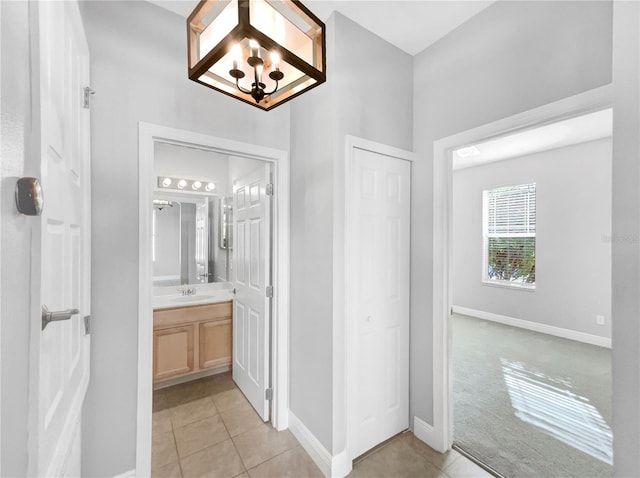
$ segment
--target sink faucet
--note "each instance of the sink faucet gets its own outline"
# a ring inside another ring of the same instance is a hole
[[[189,296],[196,295],[197,289],[194,287],[190,287],[192,288],[187,288],[181,289],[181,292],[183,296]]]

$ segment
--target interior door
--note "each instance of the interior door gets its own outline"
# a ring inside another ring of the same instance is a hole
[[[354,293],[353,308],[350,316],[352,335],[349,343],[353,348],[353,365],[354,391],[352,406],[352,431],[351,458],[355,458],[383,441],[408,428],[409,422],[408,400],[409,386],[409,332],[410,162],[361,149],[354,149],[350,209],[352,239],[347,254],[353,265],[353,274],[349,286]]]
[[[236,289],[233,319],[233,379],[264,421],[269,421],[269,403],[266,394],[270,378],[269,370],[270,344],[270,299],[267,293],[267,286],[271,285],[270,277],[271,251],[271,196],[267,194],[267,186],[270,182],[270,165],[266,163],[233,184],[233,218],[234,232],[232,245],[234,285]]]
[[[40,99],[40,107],[34,113],[37,152],[34,156],[42,185],[45,200],[40,222],[40,240],[34,240],[32,290],[39,295],[43,316],[46,306],[56,320],[43,327],[44,321],[32,323],[30,361],[29,476],[80,476],[80,428],[81,411],[89,379],[89,335],[85,333],[84,317],[90,315],[90,173],[89,110],[84,108],[84,89],[89,83],[89,53],[77,2],[34,2],[33,30],[38,32],[39,75],[34,75],[34,96]]]

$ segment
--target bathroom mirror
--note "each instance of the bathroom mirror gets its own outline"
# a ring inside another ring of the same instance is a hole
[[[229,252],[231,248],[231,238],[230,229],[232,211],[230,198],[219,197],[214,195],[198,195],[186,193],[171,193],[162,191],[154,194],[152,224],[153,286],[191,285],[212,282],[227,281],[229,276]]]

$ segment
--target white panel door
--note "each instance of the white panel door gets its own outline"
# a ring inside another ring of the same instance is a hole
[[[347,255],[352,265],[352,283],[348,285],[355,295],[349,318],[350,324],[353,367],[352,372],[354,394],[352,398],[353,425],[351,457],[355,458],[383,441],[408,428],[409,321],[410,241],[410,162],[361,149],[354,149],[349,210],[353,223],[350,227],[351,239]]]
[[[233,327],[233,379],[264,421],[269,421],[269,402],[266,398],[266,391],[269,386],[270,328],[270,301],[265,290],[270,283],[271,242],[271,196],[266,195],[266,189],[270,176],[270,166],[266,164],[233,184],[233,216],[234,234],[232,244],[234,284],[236,291],[234,302]]]
[[[39,84],[34,84],[34,90],[40,99],[40,109],[34,116],[37,123],[39,149],[36,154],[45,201],[40,221],[40,240],[34,240],[32,290],[39,293],[39,309],[46,306],[50,311],[67,311],[72,317],[68,320],[50,322],[43,330],[41,320],[32,324],[30,359],[29,476],[77,476],[80,471],[80,428],[81,411],[89,379],[89,335],[85,334],[83,317],[90,315],[90,172],[89,111],[83,107],[83,88],[89,85],[89,52],[77,3],[72,1],[59,2],[32,2],[37,12],[33,26],[39,33]]]

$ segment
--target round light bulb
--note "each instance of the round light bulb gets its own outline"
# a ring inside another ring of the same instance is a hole
[[[172,180],[169,178],[164,178],[162,182],[162,186],[167,187],[168,187],[172,184]]]
[[[202,185],[203,184],[199,181],[194,181],[192,185],[192,189],[195,190],[199,190]]]
[[[183,179],[182,179],[178,181],[177,185],[179,189],[182,189],[186,187],[187,183],[187,181]]]
[[[214,190],[216,186],[215,187],[215,183],[211,182],[210,182],[205,186],[205,190],[209,192]]]

